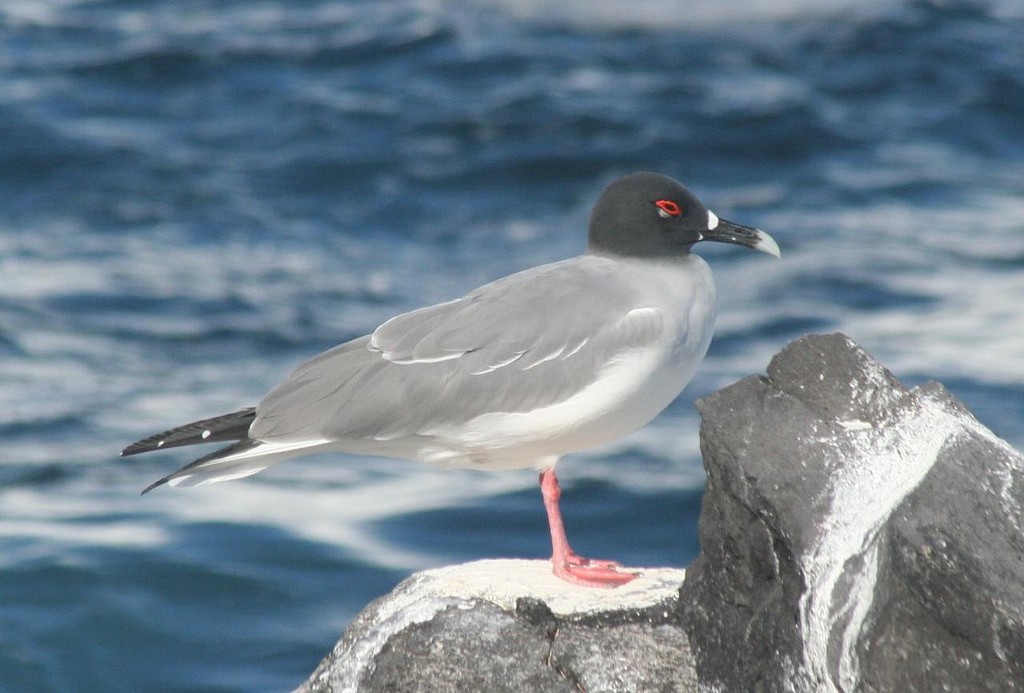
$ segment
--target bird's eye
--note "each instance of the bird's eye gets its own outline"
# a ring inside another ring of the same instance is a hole
[[[654,204],[658,209],[659,214],[662,218],[677,217],[681,216],[681,208],[677,203],[671,200],[664,199],[656,201]]]

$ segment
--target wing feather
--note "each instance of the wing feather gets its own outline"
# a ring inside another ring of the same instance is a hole
[[[387,438],[418,435],[464,423],[484,413],[525,411],[566,400],[596,378],[621,351],[639,347],[659,338],[665,319],[657,308],[638,307],[629,286],[616,275],[614,263],[595,256],[586,256],[518,273],[479,288],[464,298],[402,314],[384,323],[372,335],[343,344],[302,364],[288,380],[270,392],[258,406],[251,436],[265,440],[288,438],[328,439]]]

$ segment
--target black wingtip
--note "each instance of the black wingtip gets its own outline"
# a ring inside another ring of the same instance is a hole
[[[255,418],[255,407],[248,407],[237,411],[214,417],[200,420],[176,427],[134,442],[121,451],[120,456],[125,457],[147,452],[178,447],[218,442],[242,440],[246,438],[248,430]]]
[[[122,449],[120,453],[121,457],[136,455],[142,453],[158,450],[164,447],[169,436],[173,435],[177,429],[171,429],[136,441]]]
[[[137,441],[123,448],[120,453],[121,457],[131,456],[160,449],[164,446],[164,440],[170,431],[168,431],[143,439]]]

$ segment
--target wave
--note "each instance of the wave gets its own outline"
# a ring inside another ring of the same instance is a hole
[[[798,21],[839,16],[867,17],[903,4],[895,0],[746,0],[726,3],[710,0],[680,3],[676,0],[605,0],[581,3],[555,3],[544,0],[478,0],[478,5],[499,10],[511,17],[533,23],[558,24],[582,28],[617,29],[673,30],[700,29],[740,24]]]

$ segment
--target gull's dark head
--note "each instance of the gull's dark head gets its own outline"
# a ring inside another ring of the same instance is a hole
[[[702,241],[713,241],[737,244],[780,257],[778,245],[768,234],[756,228],[743,226],[720,219],[683,186],[669,176],[648,172],[638,172],[617,179],[606,188],[593,208],[589,226],[588,253],[632,257],[668,257],[687,253],[693,244]]]

